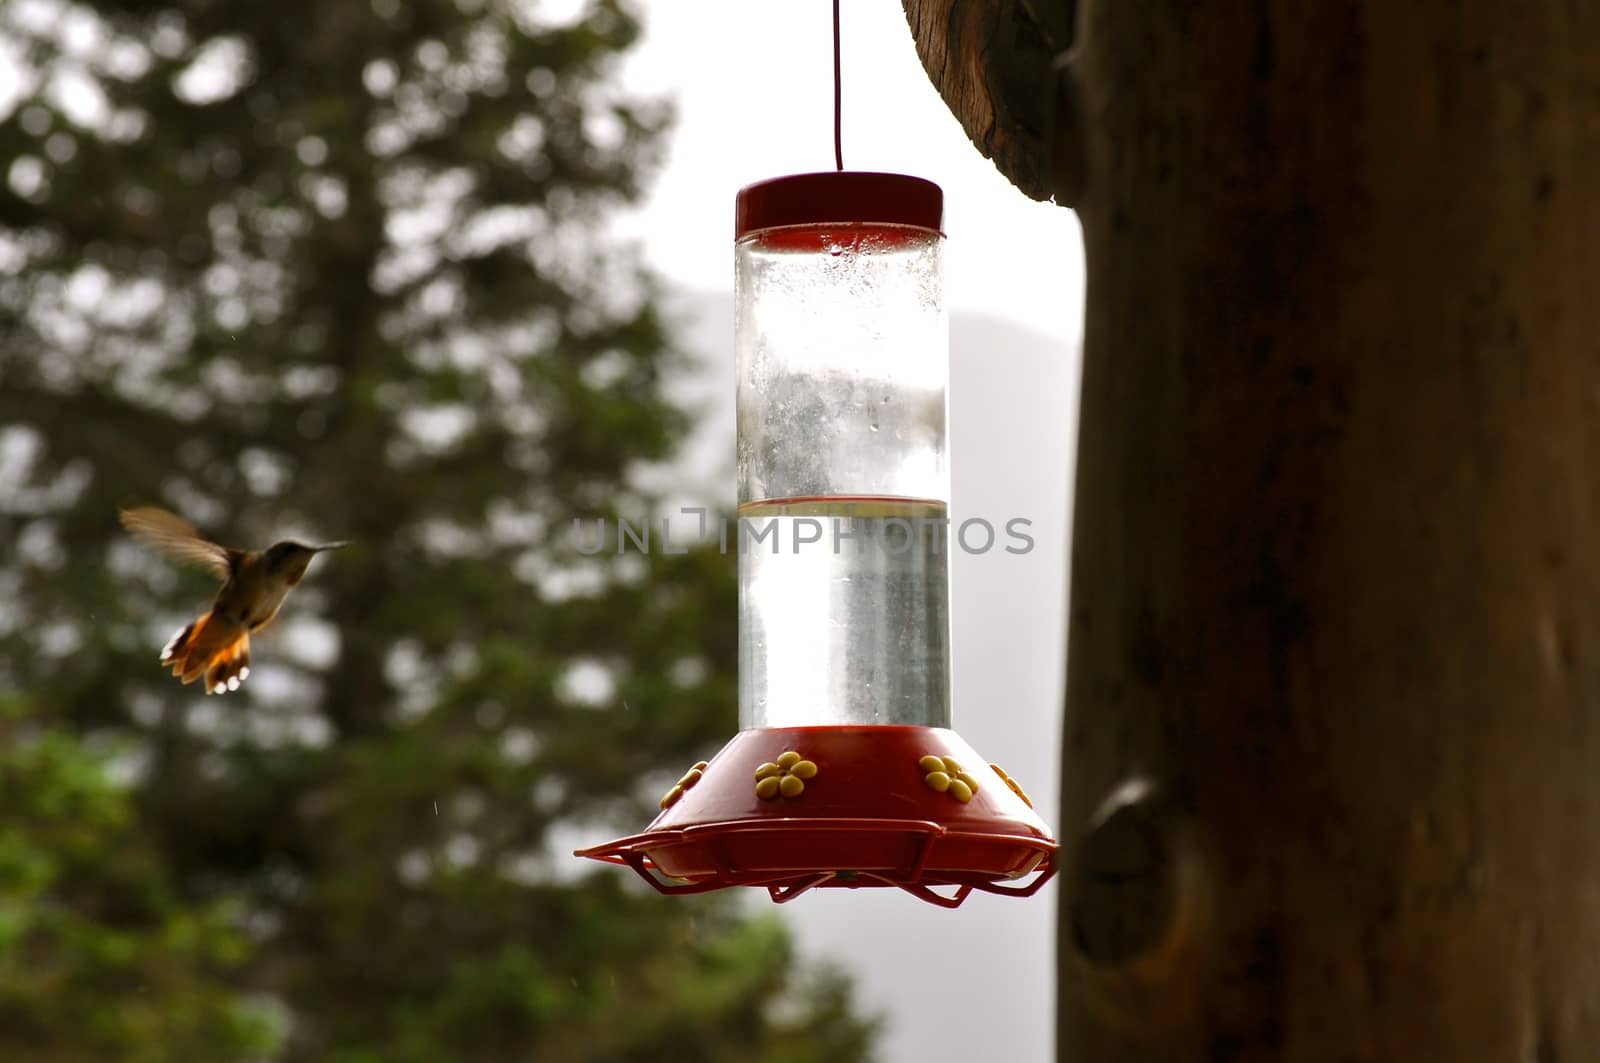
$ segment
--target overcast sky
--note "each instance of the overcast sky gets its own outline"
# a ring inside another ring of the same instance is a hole
[[[1084,270],[1076,218],[1064,208],[1028,201],[973,148],[921,70],[898,0],[851,0],[843,5],[844,162],[848,169],[906,172],[939,182],[946,194],[946,295],[952,315],[951,378],[952,516],[1032,519],[1039,547],[1027,556],[954,555],[952,579],[954,726],[983,755],[1019,779],[1060,834],[1056,817],[1071,463]],[[625,223],[660,273],[695,292],[696,325],[685,340],[708,364],[702,395],[713,407],[690,454],[700,473],[731,477],[733,397],[731,313],[733,197],[740,185],[787,173],[832,169],[831,5],[825,0],[646,0],[647,39],[626,72],[633,86],[673,94],[680,108],[668,163],[645,207]],[[818,891],[782,907],[805,954],[842,964],[855,975],[863,1004],[889,1013],[882,1063],[1008,1058],[1031,1063],[1053,1058],[1054,885],[1030,901],[974,896],[959,911],[942,911],[895,890]],[[749,891],[751,905],[769,906],[764,894]]]
[[[831,54],[831,4],[824,0],[643,0],[647,37],[627,69],[628,80],[641,88],[672,93],[680,111],[669,160],[643,213],[631,223],[645,240],[652,263],[665,274],[697,287],[731,287],[733,195],[743,184],[788,173],[833,169]],[[947,298],[950,309],[990,312],[1076,345],[1081,331],[1083,268],[1076,217],[1067,209],[1026,199],[970,143],[925,76],[898,0],[848,0],[842,18],[844,161],[847,169],[903,172],[934,180],[946,194]]]

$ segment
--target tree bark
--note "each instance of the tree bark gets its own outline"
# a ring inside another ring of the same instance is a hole
[[[1600,6],[1560,0],[1507,3],[1242,0],[1217,4],[1084,2],[1070,66],[1082,176],[1070,201],[1082,218],[1088,274],[1064,736],[1058,1059],[1081,1063],[1448,1061],[1458,1063],[1567,1063],[1594,1058],[1600,1039],[1600,198]]]
[[[974,144],[1023,193],[1036,200],[1055,198],[1067,203],[1077,194],[1080,175],[1076,121],[1080,109],[1070,94],[1073,82],[1060,74],[1071,41],[1075,4],[1044,0],[902,0],[920,60],[943,99]]]

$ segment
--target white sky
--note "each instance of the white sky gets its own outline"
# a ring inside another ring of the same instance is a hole
[[[953,557],[954,726],[985,758],[999,762],[1027,788],[1046,820],[1056,825],[1070,491],[1084,266],[1076,217],[1064,208],[1028,200],[973,148],[923,73],[898,0],[843,3],[844,162],[848,169],[910,173],[939,182],[946,194],[946,303],[952,314],[950,415],[953,518],[1028,516],[1041,546],[1025,558]],[[646,38],[625,73],[632,87],[674,95],[679,111],[668,161],[646,205],[622,224],[623,231],[642,239],[651,266],[679,286],[727,296],[687,341],[708,360],[701,393],[713,403],[694,460],[714,475],[731,475],[733,405],[731,310],[733,199],[742,184],[789,173],[832,169],[831,4],[824,0],[640,0],[647,20]],[[1028,901],[974,895],[959,911],[943,911],[892,890],[819,890],[782,907],[803,954],[841,964],[856,978],[859,1003],[888,1017],[880,1063],[1003,1058],[1036,1063],[1053,1057],[1055,884]],[[771,908],[764,893],[747,890],[753,909]]]
[[[646,38],[627,68],[627,80],[639,89],[669,92],[678,100],[679,114],[667,165],[642,213],[627,226],[644,238],[649,260],[658,271],[691,286],[715,289],[731,287],[733,197],[740,186],[787,173],[833,170],[831,4],[824,0],[642,0]],[[1012,186],[971,144],[923,72],[899,0],[854,0],[842,4],[843,153],[846,169],[910,173],[940,183],[946,195],[946,295],[950,310],[990,312],[1077,345],[1082,319],[1083,268],[1077,217],[1066,208],[1030,200]]]

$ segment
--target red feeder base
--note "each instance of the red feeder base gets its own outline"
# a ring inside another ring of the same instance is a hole
[[[760,729],[740,732],[709,763],[695,766],[663,800],[663,811],[645,832],[580,851],[574,855],[630,867],[663,894],[699,893],[734,886],[765,886],[774,901],[783,903],[813,888],[898,887],[932,904],[954,908],[974,890],[1012,896],[1032,896],[1054,875],[1057,843],[1019,786],[995,765],[985,764],[967,743],[949,729],[907,726],[840,726]],[[935,893],[933,887],[956,887],[953,894]]]

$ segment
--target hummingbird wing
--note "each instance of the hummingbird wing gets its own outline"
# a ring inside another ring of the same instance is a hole
[[[120,522],[136,540],[178,562],[205,567],[221,579],[229,579],[239,553],[205,539],[194,526],[167,511],[154,507],[139,507],[134,510],[119,510]]]

